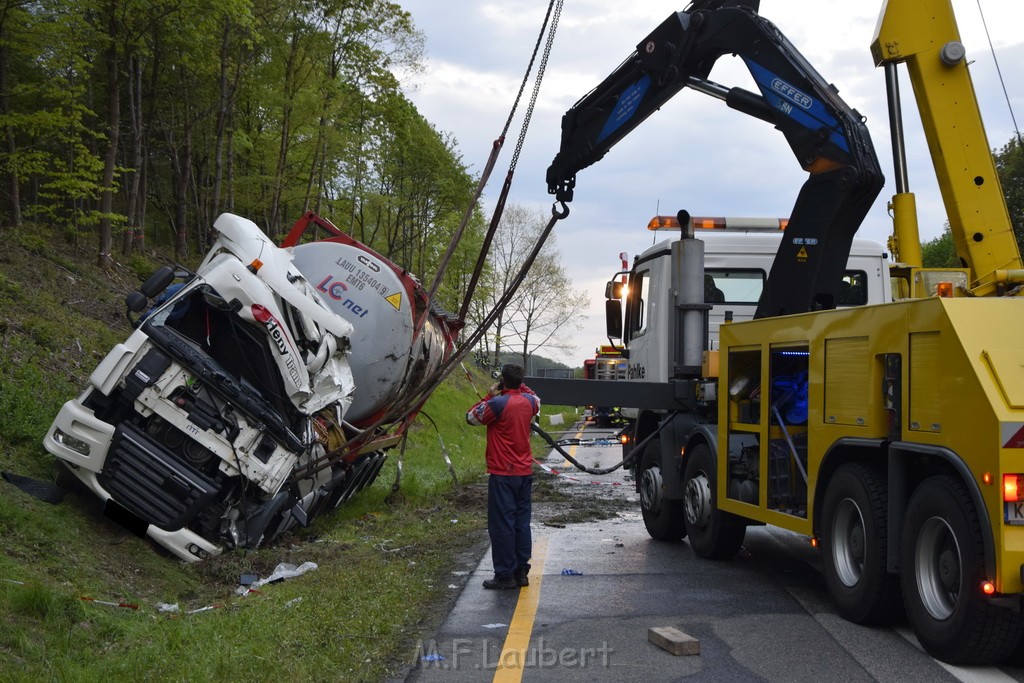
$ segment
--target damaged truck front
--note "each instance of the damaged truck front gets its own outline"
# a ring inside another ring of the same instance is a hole
[[[252,221],[225,213],[214,224],[217,241],[195,274],[163,268],[127,299],[128,310],[140,317],[127,340],[113,348],[95,370],[81,396],[64,404],[44,440],[45,448],[104,503],[104,514],[138,534],[147,536],[185,561],[201,560],[232,548],[254,548],[334,507],[374,480],[386,457],[381,440],[373,441],[349,420],[358,389],[353,378],[351,346],[354,325],[329,306],[294,263],[295,250],[278,248]],[[356,242],[349,247],[378,269],[404,273]],[[373,308],[364,303],[358,312],[364,316]],[[406,358],[403,372],[415,365]],[[316,242],[299,248],[318,249]]]

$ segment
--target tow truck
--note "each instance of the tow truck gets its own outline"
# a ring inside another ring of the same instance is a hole
[[[755,0],[700,0],[666,18],[611,75],[564,114],[560,150],[548,170],[548,189],[561,204],[572,201],[577,172],[602,158],[612,146],[683,88],[713,96],[780,129],[807,174],[751,320],[724,322],[719,326],[719,349],[709,348],[703,247],[684,211],[680,213],[681,238],[668,244],[670,266],[661,278],[646,280],[642,260],[632,269],[625,307],[612,295],[608,300],[609,335],[621,339],[634,379],[608,386],[618,404],[638,409],[623,455],[634,470],[645,525],[653,538],[670,541],[686,538],[696,555],[713,559],[731,559],[742,546],[747,526],[771,524],[806,536],[820,549],[826,586],[840,615],[859,624],[886,624],[905,612],[920,643],[934,657],[957,664],[1002,662],[1018,649],[1024,630],[1024,465],[1024,314],[1018,295],[1024,273],[949,0],[887,0],[870,47],[876,66],[885,67],[897,192],[891,201],[896,302],[837,308],[853,237],[884,182],[864,120],[759,11]],[[907,178],[897,65],[907,66],[963,269],[922,269],[914,203]],[[598,382],[576,386],[530,380],[548,404],[602,401]],[[731,88],[707,80],[718,57],[738,55],[760,92]]]

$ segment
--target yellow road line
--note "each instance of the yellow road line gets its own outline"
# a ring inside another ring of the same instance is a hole
[[[583,425],[580,429],[575,435],[574,439],[580,439],[584,431],[585,427],[585,421]],[[575,458],[575,453],[578,445],[572,445],[568,451],[570,456],[571,457]],[[565,458],[561,466],[564,468],[570,467],[571,463]]]
[[[499,659],[493,680],[496,683],[519,683],[522,679],[524,666],[527,660],[527,652],[537,611],[547,547],[548,538],[544,536],[535,540],[532,550],[531,567],[528,586],[520,589],[519,597]]]

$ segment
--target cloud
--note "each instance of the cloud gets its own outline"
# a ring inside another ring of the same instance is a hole
[[[728,109],[719,102],[685,89],[609,152],[603,160],[579,173],[570,216],[556,227],[563,260],[578,289],[586,286],[592,298],[591,314],[571,362],[577,364],[604,340],[603,284],[618,268],[618,252],[637,254],[653,242],[645,226],[655,212],[674,214],[680,208],[707,215],[787,215],[805,178],[783,137],[768,125]],[[507,116],[537,36],[548,3],[531,0],[510,0],[501,3],[446,0],[402,0],[427,39],[428,70],[409,97],[435,126],[456,136],[465,161],[478,172]],[[561,115],[620,64],[653,29],[685,3],[576,0],[565,7],[532,123],[521,154],[510,201],[547,210],[552,202],[546,191],[545,172],[559,146]],[[892,228],[886,205],[894,191],[890,134],[883,71],[874,66],[869,50],[882,0],[865,3],[834,0],[795,3],[787,0],[762,0],[760,13],[772,21],[856,110],[865,116],[887,181],[858,234],[884,243]],[[1015,131],[976,0],[952,0],[992,149],[1002,147]],[[946,217],[906,71],[901,69],[906,147],[911,190],[916,192],[923,240],[941,234]],[[1007,92],[1016,110],[1024,99],[1024,46],[1017,27],[1024,25],[1024,3],[981,1]],[[752,88],[751,79],[735,58],[721,59],[710,76],[725,85]],[[510,159],[520,123],[517,118],[495,173],[501,172]],[[493,202],[500,188],[491,183],[484,202]]]

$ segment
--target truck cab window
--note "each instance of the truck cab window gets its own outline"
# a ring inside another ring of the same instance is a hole
[[[842,280],[837,294],[836,303],[837,306],[858,306],[867,304],[868,300],[867,283],[867,274],[863,271],[846,271]]]
[[[626,339],[631,339],[645,333],[647,324],[645,304],[649,282],[649,271],[642,271],[633,276],[629,289],[626,317]]]
[[[766,276],[765,271],[758,269],[709,269],[705,270],[705,303],[747,304],[756,305],[760,298]],[[860,306],[868,303],[867,274],[863,271],[848,270],[844,273],[836,300],[837,306]]]
[[[766,276],[764,271],[759,269],[706,269],[705,274],[705,303],[713,303],[747,304],[756,305],[759,300]]]

